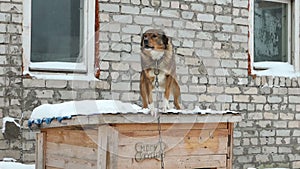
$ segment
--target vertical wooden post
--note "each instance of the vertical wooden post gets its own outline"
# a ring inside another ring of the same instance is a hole
[[[300,51],[299,47],[300,43],[300,24],[299,26],[300,18],[300,2],[299,0],[295,0],[294,3],[295,10],[294,11],[294,16],[295,16],[294,20],[295,26],[294,24],[295,33],[294,31],[295,35],[295,51],[294,49],[295,53],[294,57],[295,61],[295,71],[299,72],[300,70]]]
[[[46,133],[42,132],[41,133],[37,133],[36,151],[36,169],[45,169],[45,155],[46,143],[45,139],[46,137]]]
[[[111,127],[109,127],[109,133],[110,133],[108,137],[108,146],[109,160],[107,160],[108,169],[115,169],[117,168],[118,158],[118,142],[119,137],[118,132],[115,128]]]
[[[228,148],[227,163],[227,169],[232,169],[233,155],[233,133],[234,123],[227,122],[229,123],[227,123],[228,129]]]
[[[107,157],[108,139],[108,127],[107,125],[103,125],[98,127],[98,152],[97,165],[97,169],[106,169],[107,161]]]

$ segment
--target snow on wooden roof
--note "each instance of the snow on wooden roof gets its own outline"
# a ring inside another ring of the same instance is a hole
[[[122,102],[117,100],[85,100],[83,101],[72,101],[56,104],[46,104],[39,106],[34,109],[28,122],[30,128],[34,123],[39,125],[45,122],[49,127],[53,127],[59,125],[77,125],[111,123],[150,123],[155,122],[156,118],[150,115],[150,109],[143,109],[139,106],[135,104],[127,103]],[[216,111],[208,109],[206,110],[202,110],[197,106],[194,110],[178,110],[172,109],[165,112],[161,114],[161,121],[167,123],[182,123],[205,122],[236,122],[241,121],[241,117],[239,113],[232,111]],[[64,124],[59,123],[64,119]],[[52,123],[56,118],[57,122]]]

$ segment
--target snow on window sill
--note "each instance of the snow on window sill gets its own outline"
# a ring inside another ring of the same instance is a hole
[[[76,73],[72,73],[52,72],[37,72],[27,71],[23,71],[23,75],[26,79],[26,77],[33,79],[53,80],[69,80],[69,81],[73,80],[90,81],[97,81],[100,79],[98,79],[93,75],[95,74],[89,74],[85,73],[85,74]]]
[[[254,62],[253,65],[253,69],[252,73],[256,75],[257,76],[264,76],[283,77],[287,77],[291,78],[300,77],[300,72],[295,72],[293,65],[290,64],[285,62]]]

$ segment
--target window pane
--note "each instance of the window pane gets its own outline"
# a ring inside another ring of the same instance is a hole
[[[273,2],[259,1],[255,1],[254,18],[254,62],[263,61],[279,61],[286,62],[288,58],[288,31],[289,33],[288,26],[288,5],[286,4]]]
[[[76,62],[80,61],[79,55],[81,47],[81,37],[82,35],[80,25],[82,15],[81,8],[81,4],[83,0],[32,0],[32,24],[31,47],[31,62],[45,62],[49,61],[68,62]]]

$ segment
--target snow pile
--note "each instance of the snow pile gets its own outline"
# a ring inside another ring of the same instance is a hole
[[[35,169],[35,164],[27,165],[19,163],[17,163],[15,159],[11,158],[3,158],[3,161],[0,161],[0,169]]]
[[[64,119],[69,119],[73,117],[73,116],[82,115],[108,114],[120,114],[118,113],[127,114],[138,114],[136,113],[150,114],[150,109],[144,109],[137,105],[136,104],[126,103],[116,100],[85,100],[83,101],[72,101],[56,104],[46,104],[39,106],[34,109],[28,122],[28,126],[30,127],[34,124],[41,124],[44,122],[49,124],[55,119],[60,122]],[[196,106],[196,108],[192,110],[181,110],[171,109],[166,111],[165,113],[196,114],[222,114],[231,113],[236,114],[236,112],[228,111],[214,111],[209,109],[207,110],[203,110]]]
[[[12,122],[13,123],[18,127],[20,127],[20,124],[17,123],[14,118],[8,117],[4,117],[3,120],[2,133],[5,133],[6,129],[6,123],[8,122]]]
[[[253,70],[253,74],[255,74],[258,76],[272,76],[285,77],[289,77],[291,78],[300,76],[300,72],[295,72],[293,65],[289,64],[290,63],[278,62],[255,62],[254,64],[253,62],[253,67],[257,70]]]

